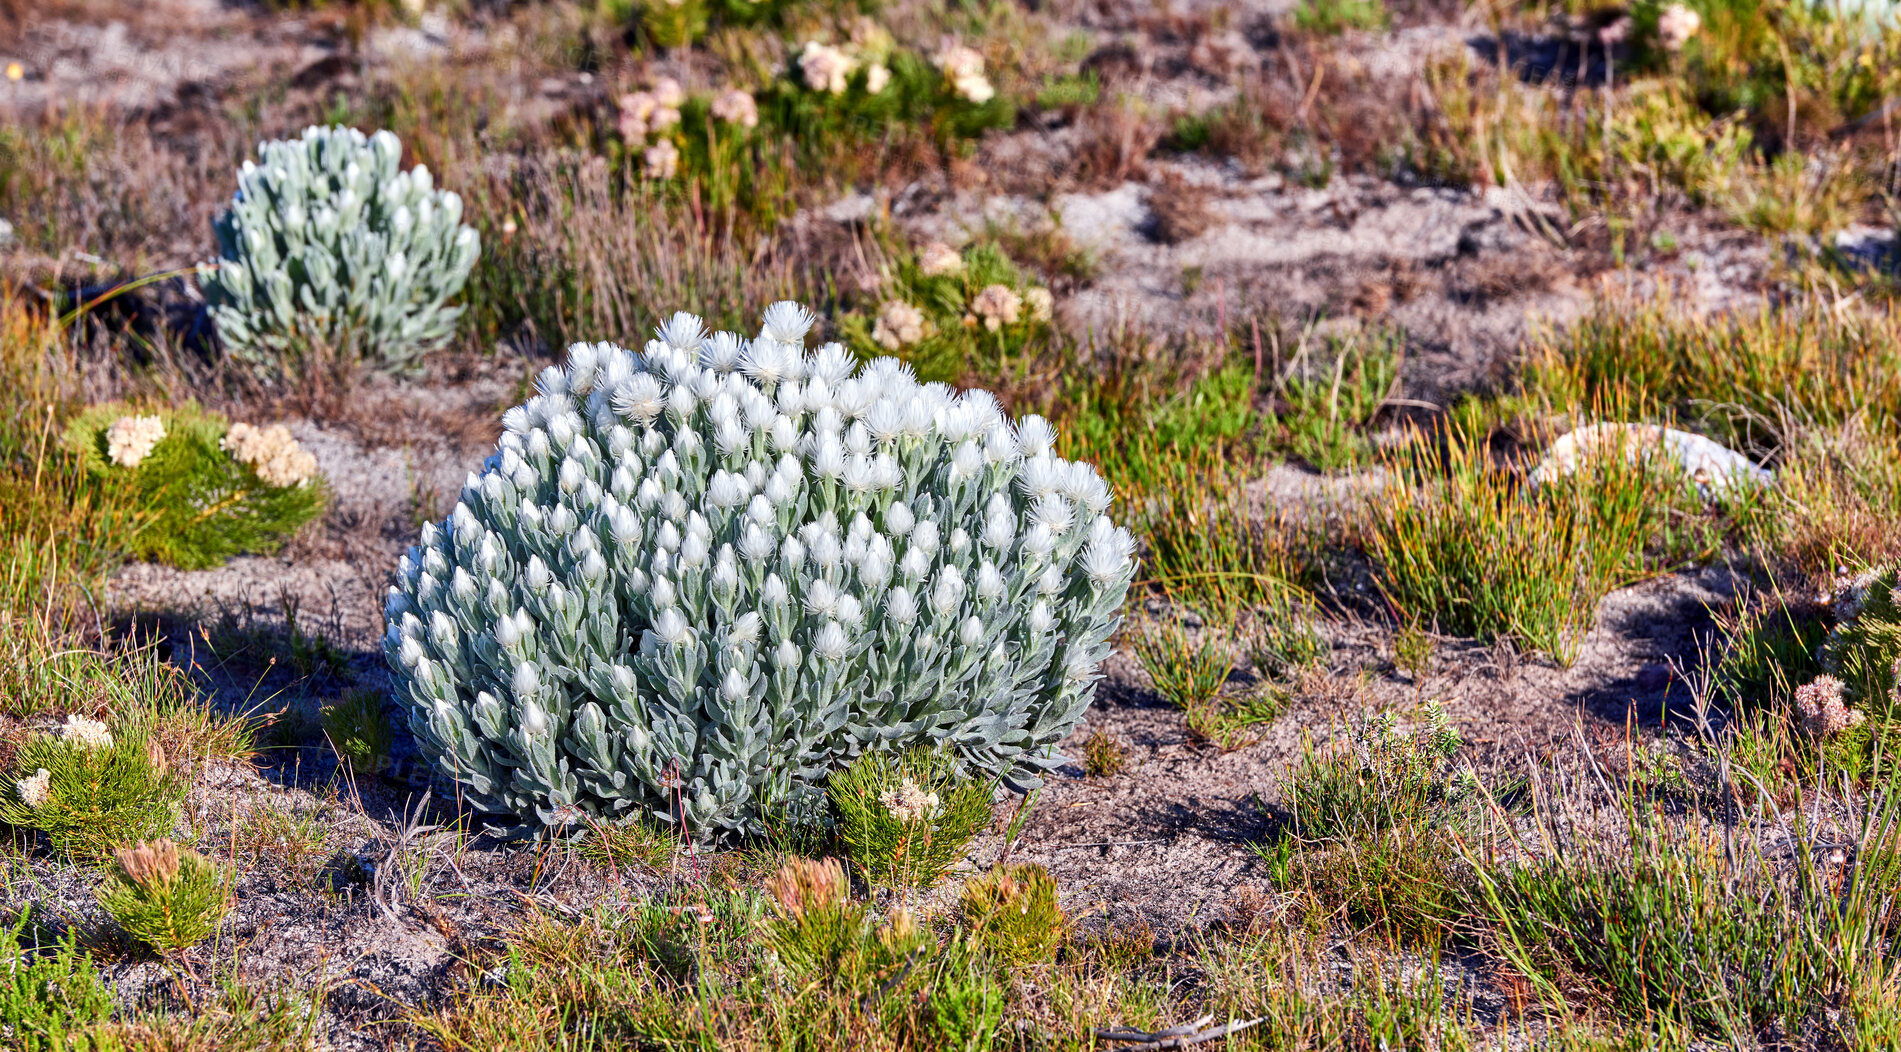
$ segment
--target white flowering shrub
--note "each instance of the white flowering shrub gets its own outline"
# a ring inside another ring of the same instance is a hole
[[[410,370],[451,336],[461,308],[446,305],[464,285],[481,251],[476,230],[461,223],[463,205],[457,194],[437,189],[426,166],[400,171],[401,142],[387,130],[367,137],[353,128],[311,126],[300,139],[261,143],[258,163],[245,162],[231,207],[215,221],[221,258],[200,268],[201,278],[219,334],[232,355],[266,372],[282,371],[314,342],[350,358],[361,358],[384,370]]]
[[[859,367],[840,344],[804,349],[811,316],[792,303],[771,307],[756,339],[704,332],[699,318],[676,314],[640,354],[607,344],[574,345],[567,368],[544,371],[535,398],[505,414],[499,450],[468,480],[450,517],[425,527],[389,595],[385,644],[420,750],[480,809],[548,827],[642,811],[684,823],[695,833],[756,830],[768,809],[808,813],[829,774],[861,754],[946,746],[961,771],[1033,786],[1088,705],[1134,568],[1134,539],[1105,516],[1111,493],[1091,467],[1054,457],[1052,427],[1036,416],[1013,427],[990,394],[921,383],[892,358]]]

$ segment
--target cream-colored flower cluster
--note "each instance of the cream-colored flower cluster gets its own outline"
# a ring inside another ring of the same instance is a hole
[[[113,737],[105,723],[80,715],[74,714],[68,716],[60,731],[62,739],[90,749],[100,749],[111,748],[113,744]]]
[[[137,467],[166,435],[163,419],[157,415],[146,416],[126,415],[115,420],[106,431],[109,458],[113,463],[130,468]]]
[[[285,426],[277,425],[261,429],[247,423],[233,423],[219,445],[237,460],[252,467],[261,480],[272,486],[282,488],[306,484],[317,472],[317,463],[314,457],[299,445]]]
[[[32,809],[44,806],[51,797],[50,786],[50,772],[45,768],[39,768],[33,775],[15,781],[16,789],[21,802]]]
[[[660,136],[680,123],[680,106],[685,102],[685,93],[678,81],[668,76],[655,79],[651,89],[624,94],[619,101],[618,131],[629,146],[640,147],[651,136]],[[669,138],[660,137],[642,150],[643,171],[648,178],[671,179],[678,171],[679,151]]]
[[[925,790],[910,778],[905,778],[899,784],[881,794],[880,801],[890,814],[899,821],[906,824],[914,823],[929,817],[936,812],[940,803],[938,794]]]
[[[1013,325],[1019,322],[1023,299],[1006,285],[992,284],[983,288],[971,301],[972,316],[989,332],[997,332],[1007,325]]]
[[[1701,19],[1697,12],[1680,3],[1671,3],[1660,13],[1658,24],[1658,41],[1667,52],[1679,52],[1700,29]]]
[[[894,299],[883,304],[873,329],[873,340],[885,349],[894,351],[922,341],[928,334],[929,324],[922,311],[913,305]]]
[[[849,76],[856,69],[856,62],[840,48],[808,39],[798,59],[801,78],[810,89],[840,95],[846,90]]]
[[[995,91],[984,71],[985,64],[983,55],[966,45],[954,44],[949,46],[936,57],[936,63],[947,79],[954,93],[972,103],[980,105],[994,97]]]
[[[735,88],[726,91],[715,97],[710,106],[711,115],[717,120],[750,129],[758,125],[758,110],[756,101],[752,95],[744,90]]]
[[[1796,689],[1794,699],[1803,730],[1816,740],[1825,740],[1862,724],[1866,719],[1861,712],[1847,707],[1844,698],[1845,683],[1835,677],[1824,675]]]
[[[863,66],[866,72],[865,89],[870,95],[880,94],[889,83],[891,76],[888,60],[894,44],[889,33],[870,18],[860,17],[853,25],[848,43],[842,47],[808,39],[798,57],[800,79],[809,89],[836,95],[843,94],[848,88],[851,75]]]
[[[918,253],[918,267],[921,274],[926,277],[932,277],[957,274],[962,272],[964,265],[962,257],[956,250],[941,242],[930,242]]]

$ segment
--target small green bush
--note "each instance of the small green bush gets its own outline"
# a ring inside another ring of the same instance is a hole
[[[1277,419],[1276,445],[1321,472],[1334,472],[1364,462],[1374,449],[1366,430],[1397,386],[1401,362],[1401,339],[1398,333],[1377,331],[1350,338],[1329,339],[1329,355],[1304,355],[1292,364],[1279,383],[1282,407]]]
[[[915,254],[900,253],[887,276],[886,299],[873,317],[852,313],[839,319],[840,333],[863,359],[895,354],[913,366],[921,380],[952,382],[979,368],[1000,369],[1013,356],[1022,356],[1050,333],[1052,294],[1019,268],[993,241],[975,241],[960,252],[935,242]]]
[[[869,884],[896,888],[931,887],[962,859],[969,842],[993,819],[994,780],[958,778],[950,752],[942,750],[917,750],[898,758],[870,752],[831,778],[827,790],[838,817],[837,832],[852,861]]]
[[[1390,18],[1382,0],[1303,0],[1294,10],[1294,25],[1304,32],[1325,36],[1337,36],[1351,29],[1373,30],[1385,28]]]
[[[115,854],[116,870],[97,894],[100,904],[128,936],[162,954],[179,952],[209,937],[229,910],[232,886],[231,876],[203,856],[166,838],[118,850]]]
[[[1897,602],[1895,587],[1901,571],[1893,566],[1865,573],[1846,590],[1837,608],[1838,622],[1824,644],[1821,663],[1824,670],[1844,681],[1848,701],[1868,711],[1883,715],[1889,710],[1896,685],[1895,664],[1901,657],[1901,602]]]
[[[268,553],[324,510],[328,490],[313,461],[284,431],[229,424],[223,417],[192,404],[145,414],[117,402],[90,407],[72,420],[64,433],[64,445],[81,459],[86,474],[107,500],[128,507],[134,524],[126,543],[129,555],[186,569],[212,568],[241,553]]]
[[[1001,865],[964,884],[961,897],[962,918],[978,944],[1001,959],[1020,964],[1044,963],[1053,960],[1064,939],[1066,921],[1057,901],[1056,882],[1040,864]]]
[[[50,947],[21,944],[32,921],[31,911],[26,909],[10,927],[0,925],[0,1033],[6,1036],[8,1047],[27,1052],[81,1052],[92,1047],[85,1031],[110,1019],[115,1000],[95,968],[90,952],[79,951],[76,932],[70,928]]]
[[[356,690],[322,709],[321,718],[325,734],[338,758],[357,775],[378,775],[387,770],[395,740],[395,732],[383,709],[381,697],[374,691]]]
[[[0,822],[45,833],[58,853],[85,858],[105,858],[117,845],[131,840],[160,838],[171,831],[187,786],[144,727],[124,725],[105,733],[102,725],[70,716],[66,729],[59,736],[39,735],[29,740],[16,754],[13,774],[0,802]]]

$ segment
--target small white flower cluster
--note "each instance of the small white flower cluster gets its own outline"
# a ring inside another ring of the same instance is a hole
[[[893,300],[884,303],[875,322],[872,337],[877,344],[889,350],[896,351],[919,342],[927,337],[930,324],[920,309],[903,301]]]
[[[954,93],[972,103],[980,105],[989,101],[995,94],[994,88],[985,74],[985,63],[982,54],[965,45],[952,44],[939,53],[935,61],[944,74]]]
[[[685,101],[684,91],[678,81],[668,76],[656,79],[651,89],[624,94],[619,101],[618,129],[624,142],[631,147],[642,147],[643,172],[649,178],[664,180],[672,178],[678,171],[679,150],[664,133],[678,125],[681,116],[679,108]],[[646,143],[650,135],[660,137],[650,144]]]
[[[1835,676],[1823,675],[1795,690],[1794,700],[1803,730],[1817,740],[1826,740],[1865,723],[1864,713],[1847,707],[1844,698],[1845,684]]]
[[[711,115],[717,120],[749,129],[756,127],[759,119],[756,100],[749,92],[735,88],[723,92],[714,98],[710,106]]]
[[[851,75],[862,66],[866,70],[865,89],[869,95],[879,95],[889,85],[891,74],[887,61],[891,47],[891,37],[871,19],[862,17],[854,23],[849,43],[845,48],[808,39],[797,59],[800,79],[808,89],[835,95],[843,94],[848,88]]]
[[[920,274],[926,277],[934,277],[961,274],[964,268],[964,264],[961,254],[955,249],[942,242],[933,242],[927,244],[919,251],[917,261]]]
[[[907,777],[897,785],[885,791],[880,797],[880,802],[892,817],[906,825],[921,821],[933,815],[941,805],[938,795],[935,791],[926,791],[913,780]]]
[[[1681,3],[1671,3],[1659,14],[1658,29],[1659,42],[1665,50],[1673,53],[1681,50],[1701,29],[1701,19],[1697,12]]]
[[[1000,284],[992,284],[981,289],[971,302],[972,320],[980,323],[990,332],[998,332],[1003,326],[1016,324],[1019,320],[1023,301],[1012,289]]]
[[[39,768],[32,776],[16,780],[15,785],[20,801],[28,807],[36,809],[45,805],[51,797],[50,786],[50,772],[45,768]]]
[[[840,344],[804,349],[812,314],[785,302],[769,308],[757,337],[705,332],[698,317],[674,315],[639,354],[608,344],[575,344],[567,368],[543,371],[535,398],[505,414],[499,450],[466,484],[454,511],[403,558],[388,604],[384,652],[409,703],[418,747],[482,809],[541,824],[573,807],[611,820],[632,813],[680,816],[695,830],[757,828],[760,798],[811,807],[830,771],[871,748],[895,750],[953,742],[960,768],[1034,784],[1087,706],[1134,568],[1134,539],[1105,516],[1111,492],[1092,468],[1054,456],[1055,430],[1034,415],[1013,426],[990,394],[920,383],[893,358],[860,366]]]
[[[67,717],[61,728],[61,739],[89,749],[103,749],[112,747],[114,739],[107,726],[103,722],[79,715],[73,714]]]
[[[813,40],[808,40],[798,58],[798,64],[802,81],[811,90],[837,94],[845,93],[850,75],[857,65],[842,49]]]
[[[261,429],[244,422],[232,423],[219,445],[241,463],[251,466],[262,481],[271,486],[281,488],[306,485],[316,475],[318,466],[314,456],[302,448],[285,426],[280,424]]]
[[[156,415],[128,415],[117,418],[108,428],[106,434],[108,458],[115,464],[129,468],[136,468],[167,434],[162,418]]]

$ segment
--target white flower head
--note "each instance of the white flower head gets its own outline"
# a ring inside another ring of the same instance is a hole
[[[157,415],[141,416],[121,416],[109,426],[106,432],[108,458],[112,463],[129,468],[137,467],[166,435],[163,419]]]
[[[50,786],[50,771],[45,768],[39,768],[30,776],[17,780],[15,784],[20,801],[28,807],[36,809],[45,805],[51,797]]]
[[[956,250],[941,242],[931,242],[918,252],[918,269],[923,276],[930,277],[959,274],[964,270],[964,263],[961,256]]]
[[[804,339],[816,321],[815,315],[804,307],[792,301],[780,301],[769,306],[765,312],[761,336],[782,344],[802,347]]]
[[[749,129],[756,127],[759,119],[756,99],[749,93],[740,89],[731,89],[716,96],[709,109],[715,119]]]
[[[798,59],[798,63],[802,80],[809,89],[834,94],[842,94],[847,88],[849,77],[857,64],[839,48],[808,40]]]
[[[74,743],[88,749],[104,749],[112,747],[114,739],[107,726],[103,722],[79,715],[68,715],[60,730],[62,740]]]
[[[908,825],[922,821],[932,816],[940,806],[938,794],[924,789],[907,776],[898,784],[880,795],[880,802],[895,820]]]

